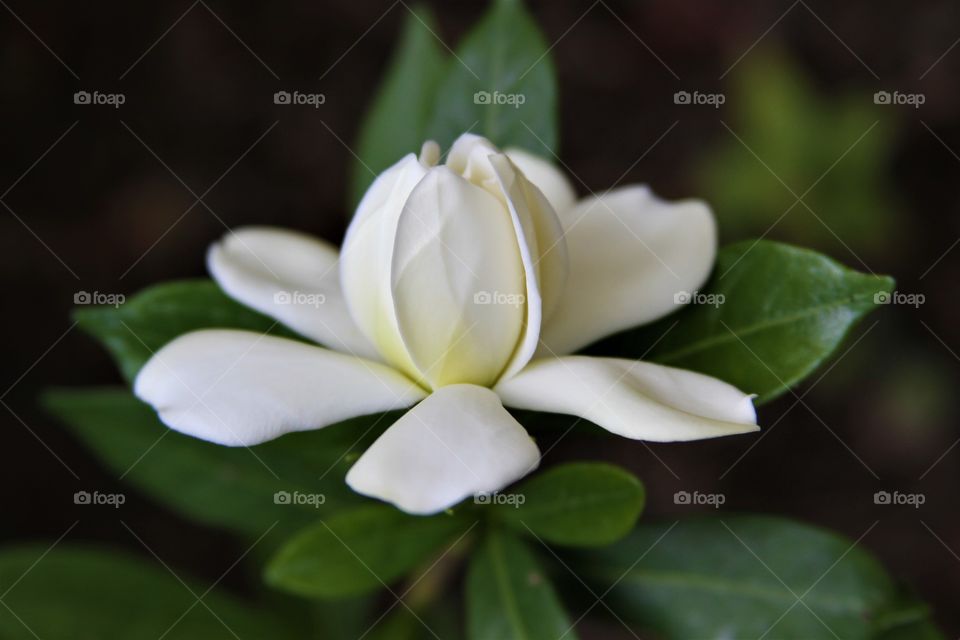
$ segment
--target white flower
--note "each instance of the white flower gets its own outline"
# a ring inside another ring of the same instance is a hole
[[[346,476],[351,488],[420,515],[441,511],[474,494],[496,491],[537,468],[539,448],[504,407],[573,414],[630,439],[678,442],[757,430],[752,399],[727,383],[704,375],[645,362],[568,355],[611,333],[649,322],[677,309],[676,292],[696,290],[707,279],[716,255],[716,230],[710,209],[701,201],[664,202],[643,186],[624,187],[578,202],[568,180],[546,161],[516,149],[502,153],[480,136],[462,135],[454,144],[444,165],[436,143],[427,142],[419,158],[411,153],[377,178],[358,207],[341,252],[319,240],[275,228],[247,228],[231,233],[208,251],[209,271],[227,294],[325,347],[237,330],[201,330],[179,337],[160,350],[143,368],[134,383],[137,396],[154,406],[167,426],[187,434],[224,445],[254,445],[290,432],[320,428],[348,418],[413,406],[360,457]]]

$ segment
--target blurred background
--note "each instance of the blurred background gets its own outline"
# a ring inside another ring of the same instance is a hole
[[[628,466],[645,479],[650,497],[645,518],[669,518],[709,508],[673,504],[675,491],[720,492],[727,498],[723,510],[778,513],[839,531],[874,552],[890,570],[936,608],[938,621],[951,638],[960,634],[960,569],[959,324],[960,212],[960,6],[955,2],[627,2],[529,2],[550,43],[560,77],[561,155],[582,195],[622,182],[648,182],[665,197],[702,196],[714,205],[725,241],[761,236],[817,248],[854,269],[895,275],[899,291],[919,304],[893,303],[867,318],[833,361],[798,389],[761,409],[762,436],[673,445],[646,445],[570,437],[550,454],[556,458],[600,457]],[[71,501],[78,489],[120,490],[123,485],[36,404],[39,391],[53,385],[116,384],[121,380],[107,354],[72,325],[69,314],[78,291],[130,295],[153,282],[204,275],[203,251],[229,228],[256,223],[296,228],[339,242],[351,213],[346,206],[352,144],[407,13],[403,3],[340,0],[240,5],[218,1],[143,3],[3,0],[0,15],[1,110],[0,233],[3,296],[2,433],[2,543],[69,537],[147,553],[121,524],[128,523],[166,561],[211,582],[244,550],[221,533],[186,522],[130,488],[122,510],[86,510]],[[438,34],[451,49],[482,12],[485,2],[427,2],[438,16]],[[318,108],[273,104],[275,90],[323,92],[327,102]],[[875,491],[923,493],[922,507],[875,505]],[[123,105],[73,103],[77,91],[122,94]],[[224,583],[242,591],[256,578],[235,572]]]

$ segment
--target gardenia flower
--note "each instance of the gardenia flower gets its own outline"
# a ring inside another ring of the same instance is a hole
[[[665,202],[644,186],[628,186],[578,201],[566,177],[546,161],[519,150],[500,151],[484,138],[466,133],[455,142],[442,165],[438,144],[427,141],[420,155],[410,154],[377,177],[359,205],[340,252],[321,240],[275,228],[246,228],[232,232],[208,251],[208,270],[226,294],[320,345],[239,330],[200,330],[180,336],[159,350],[136,376],[135,394],[158,410],[161,421],[177,431],[222,445],[251,446],[290,432],[317,429],[353,417],[412,407],[380,436],[353,465],[345,480],[355,491],[393,503],[404,511],[421,515],[441,511],[474,494],[495,492],[538,467],[539,448],[506,408],[573,414],[626,438],[656,441],[694,440],[758,430],[751,397],[724,382],[702,374],[640,361],[569,355],[605,336],[654,320],[677,309],[677,294],[696,290],[709,276],[716,254],[716,228],[710,209],[700,201]]]

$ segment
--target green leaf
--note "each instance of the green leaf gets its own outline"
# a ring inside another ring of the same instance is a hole
[[[882,613],[876,626],[878,630],[871,640],[945,640],[945,637],[932,621],[930,607],[911,594],[905,594],[900,597]]]
[[[268,584],[307,597],[334,598],[361,594],[382,587],[409,572],[434,552],[442,552],[444,546],[459,541],[474,526],[474,522],[460,515],[442,514],[430,517],[409,516],[390,506],[375,504],[340,512],[302,531],[287,543],[271,560],[264,574]]]
[[[408,153],[417,153],[426,138],[427,122],[433,107],[437,85],[445,64],[445,57],[435,33],[435,22],[428,8],[421,6],[409,9],[400,43],[376,96],[362,123],[357,145],[357,160],[353,166],[351,181],[351,205],[355,207],[376,175],[391,166]]]
[[[89,389],[47,391],[43,404],[104,461],[111,471],[140,490],[192,519],[257,538],[274,525],[277,534],[290,534],[335,509],[359,503],[360,497],[350,491],[342,479],[352,462],[348,453],[362,451],[379,432],[370,428],[375,417],[360,418],[315,431],[291,434],[251,449],[226,447],[191,438],[168,429],[159,420],[155,412],[120,388],[95,388]],[[296,491],[303,496],[322,495],[325,502],[301,500],[292,497]],[[292,496],[288,504],[276,503],[275,493],[286,492]],[[391,419],[382,419],[383,428]]]
[[[501,147],[518,146],[543,155],[550,155],[558,144],[556,75],[546,40],[520,0],[496,0],[485,16],[464,39],[448,66],[439,88],[428,133],[446,150],[459,134],[469,131],[482,135]],[[490,103],[480,103],[478,92],[486,92]],[[497,103],[500,95],[510,102]]]
[[[452,598],[434,604],[426,609],[420,610],[408,604],[406,608],[398,604],[371,629],[369,620],[366,627],[360,632],[370,631],[363,640],[423,640],[429,638],[441,638],[445,640],[453,640],[464,637],[463,622],[458,616],[460,607],[459,594],[456,599]],[[359,634],[349,640],[358,640]]]
[[[551,583],[524,542],[505,531],[492,530],[487,536],[483,545],[472,558],[467,579],[467,595],[468,637],[472,640],[556,640],[561,637],[576,640],[576,635]]]
[[[609,544],[626,535],[633,527],[643,508],[645,497],[644,486],[635,476],[616,466],[600,463],[572,463],[555,467],[522,483],[511,495],[516,499],[499,501],[490,508],[498,519],[525,534],[535,536],[553,544],[576,546],[601,546]]]
[[[148,288],[118,307],[101,306],[75,309],[74,316],[80,327],[103,343],[116,360],[127,380],[132,381],[139,370],[151,355],[172,339],[191,331],[209,328],[243,329],[263,333],[267,332],[297,338],[275,321],[230,299],[211,280],[189,280],[164,283]]]
[[[819,253],[784,244],[762,240],[742,242],[723,248],[719,253],[713,277],[701,293],[722,304],[696,304],[651,325],[615,336],[600,348],[623,357],[627,354],[679,368],[694,370],[725,380],[745,392],[757,394],[757,404],[769,401],[805,379],[835,352],[853,326],[876,306],[875,295],[889,293],[895,285],[890,277],[866,275],[852,270]]]
[[[362,637],[371,627],[371,620],[376,618],[375,612],[377,607],[376,597],[367,595],[357,597],[334,600],[317,600],[309,601],[312,609],[315,631],[314,637],[326,640],[356,640]]]
[[[932,621],[928,619],[920,619],[909,622],[905,622],[889,628],[874,636],[872,640],[946,640],[946,636],[942,633]]]
[[[306,637],[303,629],[294,629],[287,618],[275,615],[216,591],[205,594],[207,587],[179,579],[155,560],[81,547],[69,547],[62,543],[51,550],[39,545],[8,548],[0,552],[0,592],[4,593],[4,607],[0,608],[0,637],[10,640],[155,640],[161,636],[166,640],[233,639],[237,637],[289,639]],[[202,605],[196,600],[203,593]]]
[[[858,640],[872,638],[881,614],[896,591],[884,570],[859,544],[813,527],[778,518],[759,516],[735,516],[723,519],[697,518],[673,524],[642,524],[624,541],[586,557],[573,567],[599,594],[611,590],[604,599],[620,617],[641,629],[649,629],[669,638],[745,638],[770,637],[785,640],[843,639]]]
[[[368,640],[415,640],[422,637],[429,627],[424,627],[425,622],[415,613],[402,606],[398,605],[380,620],[376,621],[367,636]]]

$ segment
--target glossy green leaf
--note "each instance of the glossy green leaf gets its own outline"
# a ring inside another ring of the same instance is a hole
[[[884,570],[864,549],[862,545],[823,530],[782,519],[760,516],[734,516],[726,518],[697,518],[673,524],[642,524],[627,539],[584,558],[573,566],[598,594],[611,590],[604,599],[618,615],[640,630],[652,630],[666,638],[776,638],[780,640],[808,640],[827,639],[866,640],[873,637],[884,609],[894,595],[894,587]]]
[[[75,309],[74,316],[80,327],[103,343],[114,357],[126,379],[131,382],[143,364],[163,345],[182,334],[199,329],[216,328],[242,329],[262,333],[267,332],[288,337],[296,337],[275,321],[230,299],[211,280],[190,280],[163,283],[140,292],[118,307],[102,306]]]
[[[49,391],[44,397],[44,405],[102,459],[112,473],[189,518],[257,538],[273,526],[276,533],[292,533],[333,510],[358,503],[361,499],[348,488],[343,479],[353,460],[391,420],[389,414],[374,429],[370,428],[376,417],[360,418],[315,431],[290,434],[250,449],[226,447],[192,438],[166,428],[151,408],[137,400],[126,389],[110,388]]]
[[[5,640],[136,640],[208,640],[246,638],[292,639],[305,637],[305,629],[293,628],[289,619],[271,614],[247,602],[241,601],[217,591],[206,593],[207,587],[175,576],[154,559],[61,544],[50,549],[45,545],[18,546],[0,550],[0,593],[4,594],[0,615],[0,636]],[[202,604],[197,601],[203,595]]]
[[[445,57],[436,33],[435,23],[428,9],[422,6],[409,9],[400,43],[373,102],[362,123],[356,149],[357,159],[353,166],[351,181],[351,205],[356,206],[375,176],[409,153],[417,153],[426,138],[427,122],[432,110],[438,82],[444,67]]]
[[[556,75],[546,40],[520,0],[494,0],[486,15],[468,34],[448,63],[448,67],[440,84],[428,132],[445,150],[460,133],[469,131],[485,136],[500,147],[518,146],[548,157],[558,144]]]
[[[841,345],[851,328],[877,305],[877,297],[893,290],[893,279],[856,272],[819,253],[784,244],[762,240],[738,243],[720,250],[712,280],[701,290],[703,304],[694,304],[654,324],[615,336],[599,347],[602,351],[617,355],[639,357],[675,367],[697,371],[725,380],[745,392],[757,394],[757,403],[767,402],[802,381],[828,359]]]
[[[553,544],[576,546],[600,546],[609,544],[624,536],[632,529],[644,506],[645,494],[643,485],[635,476],[616,466],[600,463],[568,463],[535,475],[508,494],[497,494],[489,499],[497,501],[489,508],[497,518],[523,534],[531,535]]]
[[[492,530],[472,558],[467,578],[467,595],[468,637],[473,640],[554,640],[561,638],[575,640],[576,635],[548,577],[539,566],[535,557],[524,542],[506,531]]]
[[[390,506],[374,504],[340,512],[313,525],[297,534],[271,560],[265,572],[267,583],[287,591],[309,597],[334,598],[361,594],[388,585],[413,569],[434,553],[441,553],[455,542],[465,544],[461,538],[475,525],[474,521],[461,515],[441,514],[429,517],[410,516]]]

